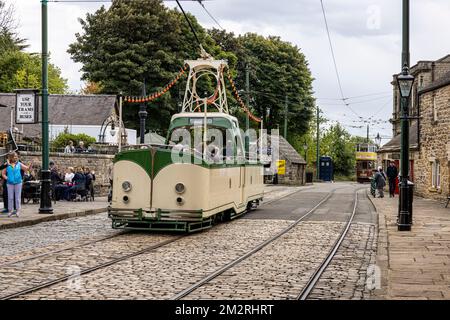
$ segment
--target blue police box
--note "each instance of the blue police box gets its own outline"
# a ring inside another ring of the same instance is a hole
[[[319,179],[323,181],[332,181],[334,176],[332,158],[328,156],[324,156],[319,158]]]

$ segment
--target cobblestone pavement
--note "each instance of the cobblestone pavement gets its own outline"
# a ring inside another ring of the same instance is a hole
[[[0,267],[0,297],[20,291],[68,275],[75,270],[82,270],[108,262],[118,257],[126,255],[175,237],[174,235],[154,235],[134,233],[127,233],[116,237],[67,250],[46,256],[38,257],[34,259],[15,263],[6,266]]]
[[[377,264],[381,269],[381,289],[375,291],[377,299],[450,299],[450,209],[444,207],[443,203],[414,196],[413,206],[413,223],[411,231],[397,231],[396,219],[398,212],[398,197],[392,198],[371,198],[379,213],[379,242],[377,256]]]
[[[183,238],[155,250],[52,286],[21,297],[19,299],[167,299],[255,247],[293,222],[289,219],[253,219],[238,219],[229,223],[217,225],[212,229]],[[324,220],[303,222],[291,231],[246,260],[237,265],[215,280],[222,282],[212,290],[213,282],[194,292],[197,296],[187,296],[191,299],[202,297],[236,299],[289,299],[296,297],[318,262],[322,260],[342,228],[342,222],[338,222],[323,214]],[[65,275],[74,270],[87,268],[173,237],[166,234],[131,233],[114,237],[110,239],[5,267],[0,267],[0,295],[12,292]],[[52,225],[41,224],[32,227],[0,231],[1,248],[9,242],[17,241],[15,246],[1,251],[0,259],[8,261],[70,245],[78,244],[103,236],[113,235],[119,231],[110,229],[110,222],[104,213],[94,216],[57,221]],[[365,261],[374,227],[367,224],[357,224],[350,231],[348,243],[344,242],[343,253],[338,252],[339,261],[329,266],[331,274],[326,276],[341,281],[335,285],[331,283],[321,291],[321,298],[344,298],[333,294],[333,288],[339,287],[348,282],[355,286],[360,285],[367,269]],[[294,189],[285,187],[266,193],[266,200],[287,196],[276,203],[289,202],[298,197],[306,197],[311,200],[300,209],[305,213],[332,189],[338,188],[344,202],[349,202],[356,184],[331,184],[321,184],[306,188],[307,193],[300,192],[290,196]],[[367,294],[357,288],[351,298],[367,298]],[[338,209],[347,215],[347,206]],[[362,243],[366,244],[366,253],[363,253]],[[333,212],[333,204],[329,204],[329,212]],[[360,277],[355,281],[355,269]]]
[[[375,225],[364,223],[354,223],[351,226],[347,235],[332,261],[323,274],[308,298],[313,300],[324,299],[370,299],[372,295],[373,284],[365,285],[371,276],[370,268],[368,273],[369,266],[375,265],[376,259],[376,229]]]
[[[56,250],[66,247],[84,243],[84,242],[119,233],[119,231],[111,228],[111,220],[107,218],[107,213],[100,214],[41,223],[36,225],[14,229],[0,230],[0,265],[5,263]]]
[[[299,224],[293,229],[250,257],[198,289],[187,296],[186,299],[295,299],[301,291],[311,275],[326,256],[343,227],[343,223],[329,222],[306,222]]]
[[[23,204],[21,210],[20,217],[13,216],[8,218],[7,214],[0,214],[0,229],[8,229],[34,225],[39,223],[70,218],[95,214],[106,211],[108,205],[106,197],[100,197],[92,201],[88,202],[82,201],[78,202],[74,201],[59,201],[55,203],[52,202],[53,214],[39,214],[39,204]]]
[[[61,298],[70,299],[168,299],[178,292],[199,280],[206,275],[240,256],[258,244],[279,231],[290,223],[289,221],[280,221],[269,223],[262,221],[237,220],[230,223],[219,225],[205,232],[194,234],[149,253],[138,256],[85,275],[79,279],[80,287],[72,286],[67,283],[62,283],[22,297],[29,299],[57,299]]]

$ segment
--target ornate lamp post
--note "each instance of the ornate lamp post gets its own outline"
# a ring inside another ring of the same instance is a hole
[[[409,155],[409,127],[408,110],[409,100],[414,80],[413,76],[409,74],[407,64],[404,64],[402,74],[397,77],[397,82],[400,94],[402,110],[401,123],[401,156],[400,199],[399,212],[397,224],[398,226],[398,231],[410,231],[412,222],[410,209],[408,203],[413,200],[408,198],[413,195],[408,193]]]
[[[376,138],[375,136],[375,141],[377,145],[377,148],[379,148],[381,144],[381,137],[379,133],[378,132]]]

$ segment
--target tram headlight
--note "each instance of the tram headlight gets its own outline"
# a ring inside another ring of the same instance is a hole
[[[131,190],[132,186],[130,182],[129,181],[125,181],[122,183],[122,187],[125,192],[129,192]]]
[[[181,194],[185,192],[185,187],[183,183],[177,183],[175,186],[175,191],[179,194]]]

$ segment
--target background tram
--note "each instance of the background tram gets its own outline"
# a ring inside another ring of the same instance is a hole
[[[377,149],[376,145],[365,143],[361,144],[356,144],[356,174],[357,182],[361,183],[365,182],[369,182],[372,175],[372,170],[376,169],[376,165],[377,155],[376,153]]]

